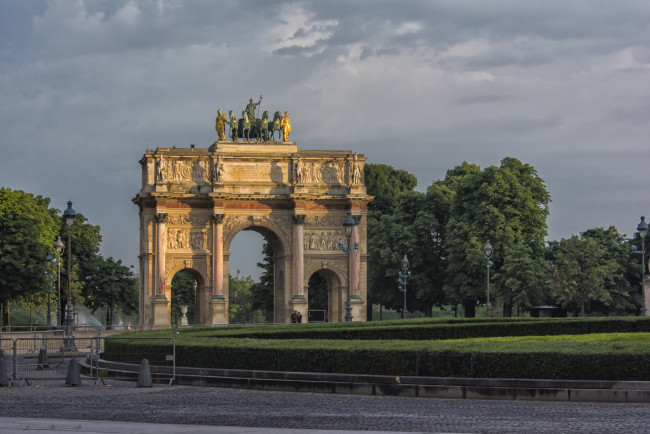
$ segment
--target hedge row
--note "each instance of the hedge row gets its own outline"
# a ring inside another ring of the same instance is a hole
[[[324,348],[306,348],[287,345],[277,347],[225,345],[193,345],[177,344],[176,349],[176,365],[209,368],[264,370],[383,375],[499,378],[531,378],[587,380],[650,381],[650,372],[647,368],[650,362],[650,353],[576,353],[560,351],[538,352],[452,352],[408,351],[384,349]],[[106,340],[105,359],[123,362],[121,354],[131,354],[136,343]],[[169,347],[147,345],[146,351],[165,352]],[[139,347],[137,351],[142,352],[144,348]]]
[[[650,332],[650,318],[627,317],[614,317],[616,318],[541,320],[505,320],[486,322],[453,322],[414,324],[396,323],[387,326],[379,323],[369,327],[366,322],[363,326],[353,325],[333,327],[329,324],[284,326],[277,327],[259,326],[254,328],[220,329],[205,329],[193,332],[202,336],[251,338],[256,339],[300,339],[373,340],[434,340],[463,339],[487,337],[555,335],[573,334]]]

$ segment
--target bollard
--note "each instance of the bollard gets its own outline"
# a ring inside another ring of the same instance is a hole
[[[72,358],[70,362],[66,379],[66,385],[73,386],[77,386],[81,384],[81,380],[77,360],[76,358]]]
[[[0,357],[0,387],[8,387],[9,383],[7,374],[6,361],[4,357]]]
[[[44,346],[40,348],[38,359],[37,370],[40,370],[51,369],[51,368],[48,361],[47,352],[47,348]]]
[[[141,363],[137,383],[137,387],[153,387],[149,363],[147,359],[142,359]]]

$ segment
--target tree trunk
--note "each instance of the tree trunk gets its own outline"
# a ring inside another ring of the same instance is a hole
[[[512,317],[512,304],[510,303],[504,303],[503,306],[503,317]]]
[[[2,304],[2,323],[5,329],[5,331],[9,331],[10,323],[9,301],[4,301]]]
[[[464,308],[464,317],[467,318],[474,318],[476,315],[476,305],[475,300],[468,300],[463,302]]]

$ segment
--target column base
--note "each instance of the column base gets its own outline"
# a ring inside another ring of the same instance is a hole
[[[216,325],[220,324],[225,325],[229,323],[228,310],[228,304],[223,295],[213,295],[210,301],[211,311],[212,312],[211,319],[211,324]]]
[[[165,295],[160,294],[155,297],[152,301],[153,309],[153,326],[170,326],[170,319],[168,313],[168,308],[169,302]]]

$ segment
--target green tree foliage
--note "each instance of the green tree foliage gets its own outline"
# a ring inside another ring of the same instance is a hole
[[[532,300],[542,296],[536,289],[534,294],[518,294],[513,285],[522,274],[537,275],[535,261],[543,261],[544,242],[550,197],[534,168],[513,158],[504,158],[499,167],[492,166],[480,171],[475,166],[464,164],[450,172],[444,183],[453,191],[444,244],[448,254],[447,282],[445,289],[450,300],[463,302],[466,316],[473,316],[476,303],[485,301],[486,260],[483,255],[483,245],[489,239],[494,247],[493,262],[495,293],[501,297],[507,313],[514,302],[523,307]],[[523,261],[513,254],[507,255],[516,248],[519,254],[527,254],[530,260]],[[542,286],[534,285],[533,287],[521,288],[520,292],[528,292]],[[525,265],[533,267],[523,272],[518,266]],[[508,265],[506,261],[516,261],[518,265]]]
[[[194,285],[196,281],[194,277],[189,271],[181,270],[172,278],[171,301],[171,320],[173,325],[180,325],[182,315],[181,310],[181,306],[185,305],[188,306],[187,317],[189,322],[195,324],[197,323],[198,318],[196,318],[196,295],[194,289]]]
[[[392,260],[384,252],[387,241],[383,235],[384,228],[380,223],[383,216],[392,214],[397,206],[401,194],[412,191],[418,183],[415,176],[403,170],[399,170],[385,164],[366,164],[364,170],[364,177],[367,193],[375,198],[368,205],[367,223],[368,243],[368,269],[367,273],[368,287],[368,315],[371,319],[371,304],[378,303],[393,306],[396,298],[396,283],[394,277],[386,267]]]
[[[404,170],[396,169],[390,166],[382,164],[366,164],[364,170],[364,179],[367,193],[375,198],[368,206],[369,212],[378,211],[382,213],[388,213],[392,212],[397,204],[399,196],[403,193],[414,189],[417,184],[417,178],[412,174]]]
[[[260,310],[256,310],[252,308],[253,300],[253,295],[251,289],[254,283],[253,279],[249,276],[241,277],[235,277],[229,276],[229,323],[234,324],[259,323],[265,323],[264,313]]]
[[[8,326],[9,318],[9,303],[22,297],[26,298],[40,291],[45,291],[48,284],[46,273],[49,266],[45,261],[46,256],[53,253],[52,246],[54,242],[57,223],[56,210],[49,208],[49,199],[41,196],[37,196],[18,190],[0,188],[0,302],[3,306],[3,324]]]
[[[70,230],[72,253],[72,271],[71,288],[73,305],[84,304],[84,296],[89,293],[83,291],[84,282],[89,282],[95,280],[101,279],[101,276],[97,276],[97,272],[104,269],[96,265],[104,260],[99,253],[100,244],[102,240],[99,226],[88,223],[86,218],[81,212],[77,212],[76,218],[74,224]],[[59,229],[58,234],[64,244],[64,250],[61,256],[61,286],[62,296],[65,302],[65,294],[67,294],[68,274],[67,270],[68,246],[68,229],[63,219],[60,219]]]
[[[256,264],[263,270],[259,282],[255,282],[251,287],[251,291],[252,297],[251,306],[253,310],[263,311],[266,322],[273,322],[274,308],[274,256],[271,243],[265,240],[262,250],[262,262]]]
[[[585,308],[590,301],[597,301],[606,305],[611,305],[612,297],[606,287],[607,282],[618,265],[611,259],[607,258],[603,249],[596,239],[589,237],[579,237],[575,235],[567,239],[562,239],[558,244],[551,266],[551,277],[555,299],[563,306],[570,310],[578,310],[580,316],[585,316]]]
[[[98,255],[92,262],[92,268],[87,275],[89,279],[84,282],[82,293],[84,300],[84,305],[94,313],[99,309],[104,309],[106,317],[105,322],[107,329],[112,328],[114,315],[118,310],[128,314],[136,311],[138,302],[137,281],[129,267],[122,265],[121,260],[115,260],[111,257],[105,259]]]

